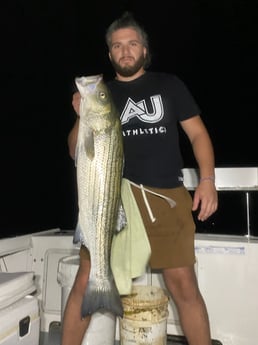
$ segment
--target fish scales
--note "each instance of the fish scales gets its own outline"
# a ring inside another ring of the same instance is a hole
[[[79,208],[78,221],[74,237],[74,243],[79,241],[89,249],[91,260],[91,268],[89,278],[82,305],[81,312],[83,318],[101,309],[108,310],[118,316],[123,316],[123,309],[119,293],[114,280],[110,265],[110,255],[112,238],[116,229],[122,229],[125,223],[125,215],[122,216],[123,221],[118,217],[119,211],[122,207],[121,198],[121,186],[123,163],[123,155],[122,134],[119,114],[116,109],[109,91],[105,84],[101,75],[76,78],[76,84],[81,95],[80,118],[75,160],[77,173],[78,203]]]

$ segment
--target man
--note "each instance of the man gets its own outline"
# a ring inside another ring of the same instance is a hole
[[[194,242],[195,226],[191,212],[198,210],[198,219],[204,221],[216,211],[218,202],[215,184],[213,147],[208,133],[201,119],[199,108],[183,82],[174,75],[146,71],[150,62],[150,58],[147,34],[131,15],[127,13],[111,24],[106,33],[106,40],[109,50],[109,57],[116,74],[115,79],[107,83],[120,113],[123,133],[125,158],[124,177],[132,182],[132,189],[145,225],[152,251],[149,264],[152,268],[161,270],[167,288],[177,307],[182,329],[190,345],[211,345],[209,322],[205,304],[199,290],[194,269],[195,258],[194,251]],[[76,278],[68,300],[63,321],[62,345],[80,345],[91,318],[81,319],[81,305],[90,270],[89,252],[83,246],[80,251],[80,264]],[[200,171],[200,180],[192,199],[189,193],[183,185],[182,162],[178,139],[178,122],[189,139]],[[79,122],[78,118],[68,137],[70,155],[74,158]],[[165,200],[147,191],[147,206],[140,185],[152,191],[176,200],[176,206],[172,209]],[[79,114],[80,95],[76,92],[73,97],[74,110]]]

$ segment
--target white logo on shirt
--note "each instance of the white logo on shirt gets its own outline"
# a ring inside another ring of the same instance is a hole
[[[160,121],[163,118],[164,114],[163,104],[160,95],[154,95],[156,96],[151,96],[150,99],[152,106],[153,111],[152,112],[148,112],[145,100],[142,100],[137,103],[136,103],[130,98],[128,98],[127,102],[121,115],[121,123],[124,124],[130,121],[131,118],[138,117],[142,122],[153,123]]]

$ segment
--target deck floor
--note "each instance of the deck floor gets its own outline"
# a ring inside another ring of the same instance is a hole
[[[60,323],[56,322],[58,323],[52,323],[50,329],[49,333],[45,333],[41,332],[39,345],[60,345],[61,338],[60,336],[61,334]],[[188,345],[188,343],[184,337],[176,335],[168,335],[167,338],[167,345]],[[212,345],[223,345],[220,341],[216,340],[212,340]],[[115,345],[119,345],[120,343],[117,339],[114,344]]]
[[[52,323],[50,329],[49,333],[45,332],[41,332],[40,336],[40,340],[39,345],[60,345],[61,341],[61,332],[60,323],[56,322],[58,323]],[[119,345],[119,341],[115,341],[114,345]]]

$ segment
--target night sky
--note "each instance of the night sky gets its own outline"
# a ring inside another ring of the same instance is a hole
[[[103,73],[106,79],[113,78],[113,71],[109,62],[104,37],[107,26],[125,10],[131,10],[148,32],[153,59],[150,70],[175,73],[186,83],[202,110],[202,115],[214,143],[217,167],[240,166],[258,166],[257,131],[257,62],[258,2],[254,0],[176,0],[152,2],[148,1],[115,1],[95,2],[76,0],[7,0],[1,7],[2,36],[1,41],[2,92],[1,131],[1,202],[0,237],[54,228],[71,229],[75,226],[77,214],[76,187],[74,163],[68,154],[67,136],[74,120],[71,102],[75,76]],[[190,147],[182,133],[182,149],[186,167],[195,167]]]

